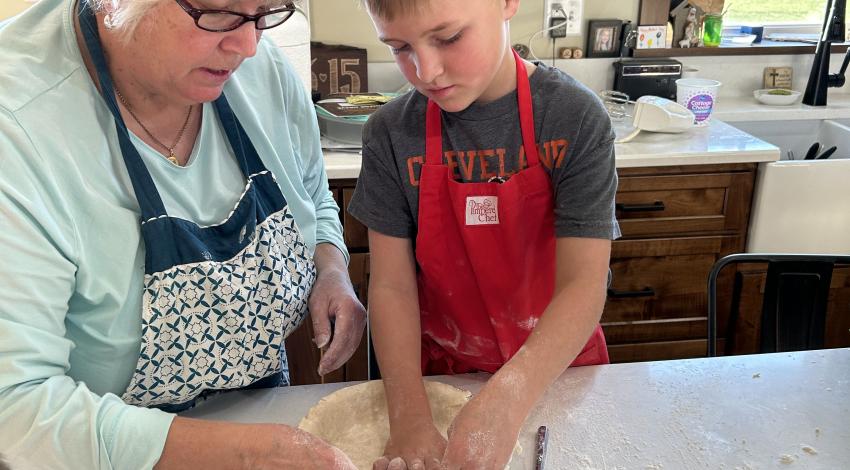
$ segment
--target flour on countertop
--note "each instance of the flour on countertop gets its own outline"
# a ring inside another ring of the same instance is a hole
[[[792,456],[788,454],[784,454],[780,457],[779,461],[784,464],[790,464],[794,462],[795,460],[794,456]]]
[[[810,446],[809,445],[801,444],[801,447],[803,451],[810,455],[816,455],[818,454],[817,450]]]

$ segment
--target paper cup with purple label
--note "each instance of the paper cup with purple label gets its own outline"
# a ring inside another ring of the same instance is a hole
[[[705,126],[709,124],[710,116],[715,105],[721,82],[715,80],[695,78],[684,78],[676,80],[677,90],[677,102],[693,112],[695,116],[694,124],[697,126]]]

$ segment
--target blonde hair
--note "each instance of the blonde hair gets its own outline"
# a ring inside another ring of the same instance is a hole
[[[361,0],[368,12],[372,15],[389,20],[393,19],[398,15],[404,15],[421,10],[428,2],[428,0]]]

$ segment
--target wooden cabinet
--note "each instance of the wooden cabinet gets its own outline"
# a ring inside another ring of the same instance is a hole
[[[368,379],[368,354],[367,335],[365,331],[359,346],[352,357],[344,366],[322,378],[316,371],[322,355],[313,342],[313,330],[309,316],[300,327],[286,339],[286,348],[289,360],[291,384],[296,385],[362,380]],[[340,217],[343,225],[344,239],[350,255],[349,272],[355,292],[364,306],[368,305],[369,256],[368,252],[368,241],[366,228],[345,211],[357,180],[334,180],[331,185],[331,189],[340,208]]]
[[[618,170],[619,186],[616,198],[617,214],[623,237],[613,243],[611,260],[612,280],[602,320],[612,362],[623,362],[682,358],[704,356],[706,352],[707,278],[713,264],[724,255],[744,251],[756,166],[751,164],[637,168]],[[718,281],[718,290],[728,299],[733,279],[732,273],[726,273]],[[725,328],[730,313],[727,308],[719,310],[719,324]]]

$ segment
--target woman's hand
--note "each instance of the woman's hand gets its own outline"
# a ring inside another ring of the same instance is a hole
[[[485,389],[464,407],[456,417],[448,431],[448,441],[440,469],[451,470],[461,469],[466,470],[496,470],[505,468],[510,459],[525,417],[523,413],[511,413],[513,404],[497,393],[489,394]]]
[[[389,438],[385,447],[384,455],[373,464],[373,470],[440,470],[440,461],[446,449],[446,440],[435,427],[431,421],[428,420],[421,425],[413,426],[409,429],[399,430]]]
[[[318,274],[308,301],[308,306],[312,319],[316,345],[321,349],[330,343],[319,365],[318,371],[319,375],[324,375],[342,366],[351,356],[360,344],[366,320],[366,311],[354,293],[342,253],[332,244],[321,244],[316,247],[315,259]]]
[[[239,470],[284,469],[299,470],[307,468],[317,468],[333,470],[358,470],[343,452],[311,434],[289,426],[277,424],[248,424],[192,419],[178,416],[174,419],[168,433],[163,452],[155,468],[161,470],[192,468],[202,468],[212,470]]]

